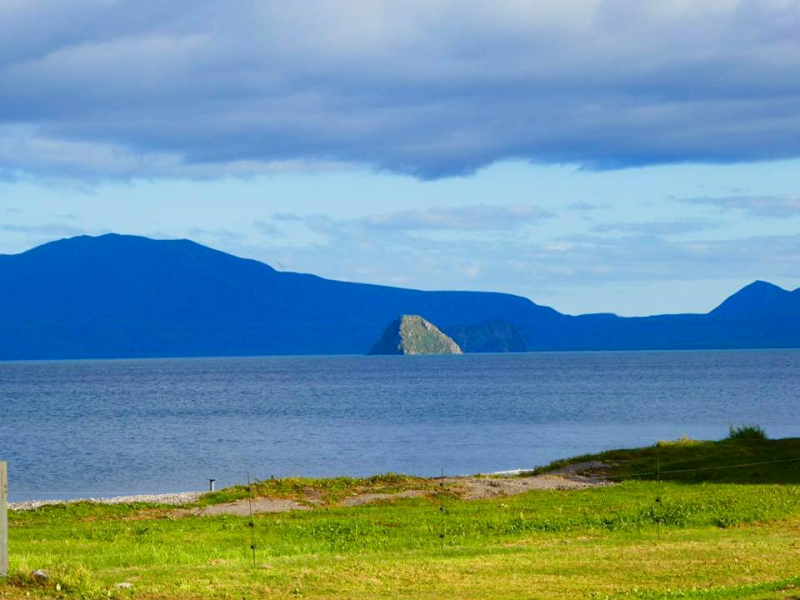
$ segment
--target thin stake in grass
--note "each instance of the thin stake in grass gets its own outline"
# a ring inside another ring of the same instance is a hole
[[[657,526],[657,537],[659,541],[661,537],[661,527],[664,513],[662,505],[662,501],[661,496],[655,498],[655,502],[659,511],[655,513],[655,518]]]
[[[439,502],[440,506],[439,506],[441,517],[440,545],[440,549],[443,553],[444,548],[445,532],[445,517],[446,513],[444,505],[444,469],[442,468],[441,470]]]
[[[661,481],[660,459],[657,455],[656,460],[656,467],[657,483],[660,485]],[[657,520],[657,536],[660,541],[661,535],[661,517],[657,515],[656,522]],[[660,494],[655,500],[658,507],[661,507],[661,499]]]
[[[253,567],[256,568],[256,554],[255,531],[255,524],[253,514],[253,493],[250,475],[249,472],[247,476],[248,485],[247,489],[248,493],[249,513],[249,526],[251,534],[251,541],[250,548],[252,553]]]

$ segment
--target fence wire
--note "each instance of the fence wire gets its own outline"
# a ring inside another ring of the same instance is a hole
[[[670,469],[658,470],[619,475],[613,475],[603,476],[604,479],[622,479],[649,476],[655,476],[671,474],[698,472],[733,469],[745,468],[795,462],[800,461],[800,456],[793,458],[783,459],[772,461],[767,461],[729,465],[724,465],[678,469]]]

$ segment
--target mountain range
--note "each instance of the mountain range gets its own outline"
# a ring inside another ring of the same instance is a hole
[[[403,314],[421,315],[455,338],[465,351],[521,350],[536,351],[579,350],[627,350],[800,347],[800,289],[791,292],[760,280],[746,286],[709,313],[626,318],[610,314],[566,315],[516,295],[487,292],[424,291],[328,280],[312,275],[277,271],[262,262],[239,258],[187,240],[155,240],[142,237],[110,234],[96,237],[81,236],[48,243],[17,255],[0,255],[0,360],[37,359],[315,354],[362,354],[368,351],[390,323]]]

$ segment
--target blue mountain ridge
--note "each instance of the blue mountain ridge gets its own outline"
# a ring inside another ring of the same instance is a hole
[[[96,237],[82,236],[51,242],[16,255],[0,255],[0,360],[37,359],[321,354],[362,354],[369,350],[389,324],[401,314],[419,314],[445,331],[492,322],[507,323],[519,332],[529,350],[613,350],[800,347],[800,290],[790,292],[764,282],[755,282],[733,295],[710,313],[627,318],[606,314],[568,316],[519,296],[489,292],[424,291],[328,280],[312,275],[278,271],[258,261],[239,258],[187,240],[155,240],[142,237],[111,234]]]

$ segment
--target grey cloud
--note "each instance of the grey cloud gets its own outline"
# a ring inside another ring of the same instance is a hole
[[[82,228],[74,225],[58,223],[54,223],[38,225],[31,225],[4,223],[0,225],[0,230],[7,232],[34,234],[50,236],[70,236],[81,235],[87,232]]]
[[[705,205],[715,207],[723,211],[740,211],[757,217],[774,218],[786,218],[800,215],[800,197],[793,197],[762,195],[737,195],[739,196],[682,198],[681,201],[697,205]]]
[[[617,237],[586,235],[548,241],[529,240],[515,244],[493,239],[426,240],[400,232],[387,239],[382,232],[343,228],[338,236],[325,242],[301,246],[272,247],[265,258],[270,262],[280,261],[289,270],[312,272],[336,279],[384,284],[412,282],[414,286],[426,289],[479,289],[512,292],[540,300],[548,290],[588,290],[597,286],[621,284],[647,284],[676,281],[748,280],[782,278],[797,280],[797,265],[800,260],[800,236],[762,236],[728,240],[699,239],[676,241],[656,235],[628,235]]]
[[[241,243],[246,237],[244,233],[223,228],[213,229],[199,228],[195,227],[187,230],[187,235],[193,238],[208,239],[217,240],[228,243]]]
[[[567,205],[565,208],[572,210],[584,212],[585,211],[594,211],[603,209],[608,207],[607,206],[594,204],[587,202],[583,201],[579,201]]]
[[[595,286],[619,284],[647,284],[663,282],[796,278],[800,251],[800,236],[760,236],[720,239],[718,231],[707,238],[701,233],[715,224],[699,220],[606,224],[603,231],[555,237],[523,235],[512,239],[493,230],[461,236],[449,235],[421,235],[416,227],[428,221],[408,223],[399,219],[391,228],[366,225],[366,219],[336,220],[318,215],[301,215],[282,213],[272,222],[289,226],[298,224],[321,236],[301,242],[294,236],[273,240],[261,255],[267,262],[283,264],[289,270],[315,273],[336,279],[384,284],[401,284],[430,289],[481,289],[512,292],[540,299],[547,290],[587,290]]]
[[[427,231],[432,232],[481,232],[488,233],[512,230],[526,224],[531,224],[554,217],[551,213],[537,206],[532,205],[511,204],[507,205],[470,205],[459,207],[439,207],[370,215],[354,219],[335,219],[327,215],[319,214],[301,215],[293,213],[275,213],[269,222],[257,221],[254,226],[263,232],[278,229],[275,223],[300,224],[310,231],[334,239],[358,237],[362,239],[379,236],[388,244],[395,237],[408,233]]]
[[[378,215],[372,215],[360,220],[363,224],[370,228],[406,231],[429,230],[486,231],[512,229],[527,223],[534,223],[554,216],[553,214],[537,206],[529,205],[512,204],[503,206],[483,205],[474,205],[459,207],[432,208],[421,210],[410,210]]]
[[[255,220],[253,223],[254,227],[263,235],[270,236],[278,236],[282,235],[281,229],[272,223],[261,220]]]
[[[592,230],[599,233],[616,232],[634,234],[659,235],[669,235],[682,234],[707,230],[719,227],[721,223],[699,219],[681,219],[679,220],[635,222],[624,222],[602,223],[593,227]]]
[[[350,226],[351,222],[347,221],[337,220],[327,215],[319,214],[302,215],[291,213],[275,213],[272,217],[272,221],[280,223],[286,223],[290,224],[294,223],[301,224],[311,231],[322,234],[331,235],[339,235],[343,231]]]
[[[293,213],[282,212],[280,213],[275,213],[271,216],[273,221],[286,222],[303,222],[306,217]],[[264,224],[263,220],[258,222],[259,223]]]
[[[20,171],[40,176],[109,177],[213,177],[360,165],[427,178],[466,174],[498,160],[517,159],[546,163],[577,163],[587,168],[614,168],[656,163],[753,161],[800,156],[800,42],[796,34],[800,5],[795,1],[681,2],[585,0],[539,3],[469,0],[341,2],[330,0],[241,2],[180,0],[125,2],[33,0],[13,3],[0,13],[0,178]]]

